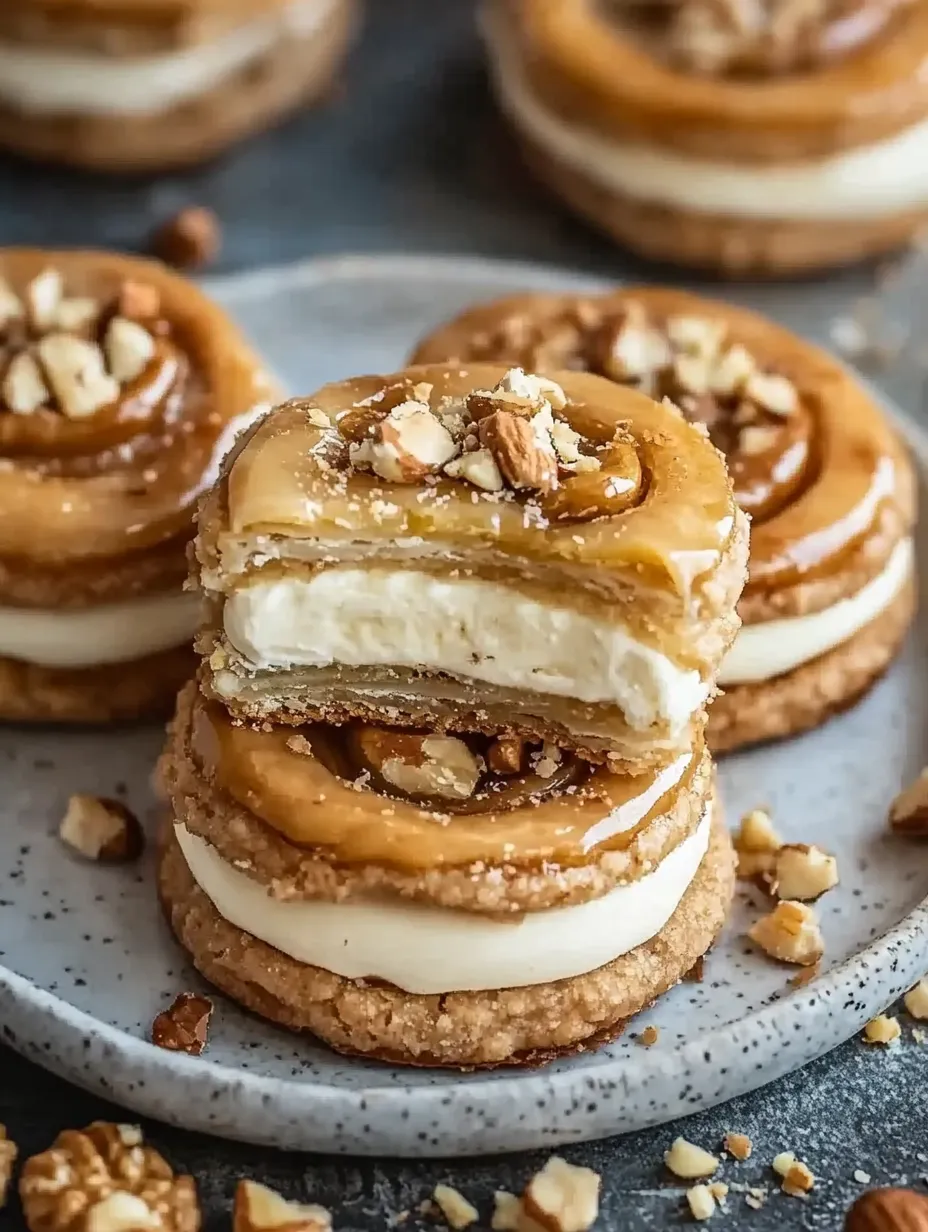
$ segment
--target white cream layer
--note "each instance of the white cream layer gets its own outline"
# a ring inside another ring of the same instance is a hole
[[[911,574],[914,554],[913,540],[905,539],[896,546],[883,570],[856,594],[824,610],[806,615],[743,626],[722,665],[719,680],[721,686],[766,681],[793,670],[842,644],[876,618],[892,603]]]
[[[263,887],[223,861],[214,848],[177,822],[174,831],[194,879],[226,921],[295,959],[349,979],[379,978],[409,993],[427,995],[529,986],[582,975],[613,960],[651,939],[663,928],[679,904],[709,846],[710,809],[696,830],[647,876],[582,905],[525,914],[515,921],[500,921],[470,913],[410,904],[362,902],[278,901],[271,898]]]
[[[393,666],[449,673],[499,686],[556,695],[591,703],[616,703],[632,727],[640,730],[665,721],[675,730],[681,729],[703,702],[708,691],[697,672],[681,669],[663,654],[631,637],[621,626],[527,597],[505,586],[483,580],[438,578],[415,570],[326,569],[310,579],[289,579],[254,584],[234,593],[224,604],[224,626],[228,640],[255,669],[303,666]]]
[[[517,128],[562,163],[609,191],[639,200],[706,213],[747,217],[804,220],[868,219],[928,206],[928,121],[921,122],[886,140],[820,159],[791,164],[748,166],[693,157],[655,146],[609,138],[561,118],[545,106],[529,86],[515,56],[508,47],[505,32],[491,19],[486,22],[487,37],[495,63],[496,85],[501,104]]]
[[[321,26],[341,0],[295,0],[290,5],[236,28],[214,41],[165,54],[119,58],[98,53],[0,42],[0,102],[32,114],[139,115],[158,113],[207,93],[285,40],[309,37]]]
[[[72,669],[87,668],[133,661],[192,641],[199,620],[199,598],[193,594],[173,593],[119,603],[72,610],[52,610],[0,607],[0,655],[49,668]]]

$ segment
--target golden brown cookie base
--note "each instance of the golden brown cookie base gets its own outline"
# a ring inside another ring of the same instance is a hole
[[[194,674],[196,662],[191,648],[183,645],[136,661],[87,669],[53,669],[0,656],[0,721],[89,724],[164,718],[170,714],[178,691]]]
[[[162,904],[173,931],[203,976],[244,1007],[291,1030],[309,1031],[340,1052],[402,1064],[464,1068],[543,1064],[561,1056],[589,1049],[619,1034],[626,1020],[676,984],[712,944],[723,925],[734,891],[734,865],[730,841],[718,808],[714,821],[710,848],[676,912],[658,935],[633,951],[586,975],[525,988],[426,996],[349,980],[298,962],[222,920],[204,893],[196,886],[170,828],[158,875]]]
[[[325,25],[308,38],[290,37],[274,48],[264,58],[207,93],[169,110],[149,115],[51,116],[23,113],[7,106],[0,107],[0,147],[34,158],[95,170],[115,172],[140,172],[177,167],[206,160],[236,142],[274,124],[281,117],[327,90],[348,48],[356,23],[356,0],[340,0]]]
[[[913,211],[875,219],[806,221],[763,219],[696,213],[618,195],[563,164],[522,134],[518,137],[528,169],[570,207],[630,250],[652,259],[713,271],[727,277],[757,276],[778,277],[849,264],[890,252],[912,241],[928,221],[928,210]]]
[[[770,681],[728,686],[711,706],[706,738],[714,753],[723,753],[754,743],[794,735],[817,726],[853,705],[880,677],[894,658],[915,614],[916,586],[911,581],[886,610],[849,640],[816,659]]]

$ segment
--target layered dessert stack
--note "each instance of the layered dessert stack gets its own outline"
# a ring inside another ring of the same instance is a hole
[[[733,889],[732,859],[702,733],[719,665],[739,626],[735,609],[745,578],[747,534],[721,454],[670,405],[588,374],[533,375],[499,366],[442,364],[342,382],[276,409],[244,438],[201,508],[195,560],[209,615],[199,637],[199,679],[181,695],[163,766],[175,814],[163,848],[159,890],[172,928],[203,974],[241,1004],[285,1026],[311,1031],[340,1051],[412,1064],[468,1067],[542,1061],[614,1038],[627,1018],[677,982],[713,942],[725,919]]]

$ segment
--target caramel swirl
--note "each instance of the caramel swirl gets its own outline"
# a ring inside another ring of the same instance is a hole
[[[646,386],[654,396],[672,396],[689,418],[702,423],[727,456],[739,504],[753,516],[748,590],[773,590],[831,574],[866,537],[888,503],[897,502],[909,518],[912,501],[910,472],[896,434],[860,385],[830,356],[763,318],[742,309],[679,292],[657,288],[632,288],[597,298],[542,296],[515,297],[467,312],[425,340],[414,355],[418,361],[459,363],[490,358],[528,364],[540,371],[549,371],[548,345],[554,362],[606,373],[612,379]],[[684,347],[674,350],[668,336],[699,329],[716,332],[712,365],[724,366],[734,350],[745,367],[730,369],[728,380],[715,376],[717,367],[694,371]],[[622,368],[623,358],[632,354],[652,356],[650,366],[640,362],[636,374]],[[725,392],[712,392],[713,379]]]
[[[217,307],[190,284],[155,263],[104,253],[12,249],[0,253],[0,310],[7,309],[5,362],[0,361],[8,406],[0,414],[0,557],[61,567],[92,557],[120,557],[187,533],[196,499],[215,480],[220,461],[236,432],[275,391],[241,337]],[[127,286],[144,291],[157,307],[155,315],[138,325],[121,321],[123,329],[135,330],[147,348],[118,381],[105,368],[107,334]],[[39,297],[33,306],[29,294],[39,276],[48,271],[60,276],[67,299],[62,309],[90,304],[89,325],[68,325],[38,321]],[[101,357],[94,375],[101,393],[99,406],[84,402],[79,373],[69,387],[67,361],[58,370],[42,348],[50,334],[59,344]],[[32,379],[40,382],[34,405],[16,400],[30,395],[30,383],[16,385],[14,361],[22,355],[35,355]],[[74,407],[55,403],[74,389]]]
[[[476,863],[536,867],[546,863],[567,867],[585,865],[594,853],[625,849],[650,820],[667,812],[680,792],[686,792],[704,757],[700,746],[654,776],[622,777],[600,767],[572,766],[569,776],[527,786],[521,776],[508,786],[491,776],[469,804],[452,812],[444,800],[439,807],[425,807],[421,801],[375,792],[352,751],[351,728],[317,724],[298,729],[258,730],[234,723],[222,708],[199,700],[193,713],[191,746],[200,769],[222,790],[298,847],[323,850],[329,859],[348,864],[382,864],[409,870],[468,866]]]

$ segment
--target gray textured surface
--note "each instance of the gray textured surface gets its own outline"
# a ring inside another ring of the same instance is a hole
[[[0,214],[4,243],[94,243],[141,248],[152,224],[188,201],[211,204],[222,215],[227,236],[222,266],[233,268],[339,250],[471,251],[558,261],[608,276],[651,276],[656,272],[627,261],[538,195],[515,167],[485,97],[468,4],[461,0],[375,0],[374,20],[345,80],[345,91],[325,111],[304,117],[196,176],[145,183],[101,183],[12,163],[0,165]],[[727,1127],[748,1131],[757,1143],[756,1161],[727,1171],[757,1181],[775,1150],[797,1148],[823,1180],[808,1204],[778,1196],[761,1212],[747,1211],[739,1199],[712,1227],[834,1228],[858,1187],[851,1174],[862,1167],[878,1182],[917,1182],[928,1169],[924,1103],[928,1048],[910,1045],[888,1057],[852,1043],[788,1080],[686,1123],[687,1135],[710,1146]],[[212,1228],[223,1227],[235,1176],[258,1175],[294,1195],[309,1194],[336,1207],[343,1228],[384,1228],[387,1215],[418,1203],[437,1179],[451,1179],[485,1204],[493,1187],[520,1184],[535,1160],[527,1158],[455,1165],[352,1165],[284,1156],[152,1127],[151,1138],[199,1179]],[[614,1228],[662,1227],[681,1221],[679,1191],[667,1188],[658,1159],[674,1133],[669,1128],[567,1152],[605,1171],[604,1225]],[[101,1104],[0,1051],[0,1115],[28,1151],[44,1148],[57,1129],[109,1113]],[[871,274],[857,270],[817,285],[738,293],[821,336],[838,304],[872,285]],[[912,365],[892,374],[886,385],[913,410],[921,403],[921,375]],[[903,316],[919,319],[917,280],[910,277],[895,297]],[[20,1226],[15,1209],[0,1218],[2,1228]]]

